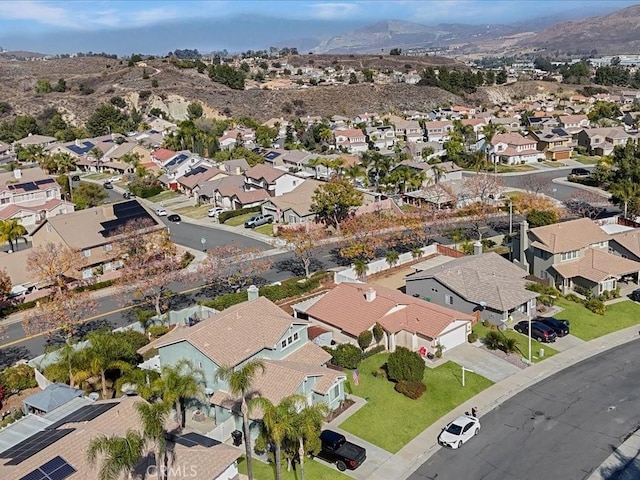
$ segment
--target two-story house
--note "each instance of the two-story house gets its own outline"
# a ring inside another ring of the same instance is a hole
[[[264,371],[259,370],[252,387],[251,397],[261,396],[276,404],[286,397],[295,394],[305,396],[309,404],[325,403],[331,410],[335,409],[345,397],[343,384],[346,379],[345,374],[325,367],[332,356],[308,340],[309,321],[292,317],[265,297],[257,297],[229,308],[192,326],[178,326],[168,333],[141,349],[141,354],[155,347],[158,351],[160,365],[174,365],[182,359],[187,359],[204,372],[205,390],[208,396],[206,404],[193,399],[194,406],[215,419],[216,428],[209,435],[223,441],[229,439],[231,431],[241,429],[242,419],[240,408],[240,399],[231,392],[228,383],[215,377],[220,367],[239,369],[252,360],[262,360],[265,366]],[[257,435],[261,412],[253,409],[250,413],[252,438]]]
[[[559,126],[570,134],[578,133],[581,130],[590,127],[590,121],[587,116],[582,114],[576,115],[559,115],[558,120]]]
[[[215,167],[209,167],[204,165],[200,165],[189,170],[183,175],[177,179],[178,189],[191,197],[194,196],[198,197],[198,193],[203,184],[208,181],[227,176],[228,174]]]
[[[46,218],[73,212],[75,208],[74,204],[65,200],[62,196],[61,187],[54,178],[46,174],[39,168],[15,169],[11,172],[0,174],[0,220],[7,220],[16,219],[29,231]]]
[[[573,150],[572,145],[572,136],[561,128],[554,128],[532,131],[529,133],[528,137],[536,141],[536,148],[545,153],[545,158],[550,161],[567,160],[571,158],[571,154]]]
[[[262,164],[258,164],[244,172],[244,186],[245,190],[249,191],[261,189],[267,192],[271,196],[278,196],[290,192],[303,183],[304,179],[291,174],[285,171],[281,170]]]
[[[538,150],[536,141],[516,133],[507,133],[503,134],[496,134],[492,139],[489,146],[489,157],[493,163],[518,164],[537,162],[540,158],[544,159],[544,153]]]
[[[200,166],[207,167],[213,167],[213,163],[209,160],[201,157],[188,151],[181,151],[162,164],[162,169],[164,173],[159,177],[159,181],[164,184],[169,188],[173,190],[178,190],[179,186],[177,179],[181,177],[190,171]]]
[[[69,273],[74,279],[88,279],[118,268],[122,265],[120,254],[114,246],[119,239],[123,228],[134,228],[137,222],[140,235],[146,235],[167,229],[163,222],[152,212],[146,209],[136,199],[112,204],[107,204],[45,219],[42,223],[38,225],[31,235],[34,248],[48,243],[61,244],[67,247],[79,256],[79,260],[76,271]]]
[[[386,150],[392,148],[396,141],[395,131],[393,127],[389,125],[378,125],[380,126],[367,127],[366,130],[368,141],[373,144],[375,150]]]
[[[590,154],[603,156],[611,154],[617,145],[624,145],[631,136],[625,131],[623,127],[611,127],[609,128],[593,128],[581,130],[577,135],[577,139],[578,145],[584,147]]]
[[[359,129],[343,129],[341,128],[334,130],[335,142],[336,147],[343,148],[352,153],[360,152],[364,152],[368,150],[368,145],[366,139],[366,135]]]
[[[225,130],[219,140],[220,149],[230,149],[240,145],[241,144],[250,148],[255,145],[255,132],[253,129],[243,128],[237,128],[235,129]]]
[[[416,143],[424,141],[424,134],[421,126],[418,121],[414,120],[406,120],[402,119],[394,122],[395,132],[397,138],[401,138],[407,142]]]
[[[535,277],[548,281],[565,293],[574,290],[584,291],[589,290],[596,296],[606,291],[614,290],[620,277],[630,275],[636,276],[640,270],[640,263],[620,256],[609,253],[609,235],[588,217],[575,220],[529,229],[526,220],[520,225],[519,241],[515,242],[514,261],[519,264]]]
[[[449,140],[449,132],[453,129],[453,125],[452,121],[448,120],[436,120],[430,121],[424,123],[425,128],[428,141],[433,142],[437,142],[442,143]]]

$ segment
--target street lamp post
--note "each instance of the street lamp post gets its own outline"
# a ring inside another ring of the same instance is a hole
[[[532,341],[531,334],[532,336],[531,325],[531,315],[529,312],[528,319],[528,363],[531,364],[532,362],[532,350],[531,352],[532,346]]]
[[[509,200],[509,235],[511,239],[512,234],[513,218],[513,207],[512,200]]]

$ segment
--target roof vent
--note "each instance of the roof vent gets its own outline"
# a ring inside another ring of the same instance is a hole
[[[372,302],[375,300],[376,296],[376,291],[372,288],[370,287],[365,293],[365,298],[367,302]]]

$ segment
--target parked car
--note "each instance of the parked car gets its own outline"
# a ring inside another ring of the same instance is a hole
[[[630,299],[637,302],[640,302],[640,289],[637,289],[633,291],[629,296]]]
[[[130,192],[124,192],[122,196],[126,199],[134,198],[137,196],[134,193]]]
[[[167,218],[170,221],[175,222],[179,222],[181,221],[181,217],[177,214],[170,214],[172,215],[168,215]]]
[[[210,217],[217,217],[218,215],[224,211],[225,210],[221,207],[217,206],[218,207],[214,207],[208,210],[207,215]]]
[[[260,214],[256,214],[246,221],[245,220],[244,227],[247,228],[254,228],[265,224],[272,223],[274,219],[273,215],[269,214],[265,215]]]
[[[366,449],[357,445],[347,441],[344,435],[330,430],[323,430],[320,436],[321,446],[321,450],[316,456],[334,464],[340,471],[344,471],[348,468],[352,470],[361,465],[366,459]]]
[[[166,210],[167,209],[161,208],[157,208],[155,212],[157,216],[167,216],[168,214]]]
[[[531,323],[531,337],[540,342],[549,343],[555,342],[557,335],[553,329],[539,322],[533,321]],[[514,326],[514,330],[525,335],[529,335],[529,330],[528,321],[525,320],[520,322]]]
[[[573,168],[571,171],[570,175],[575,176],[586,176],[590,175],[590,171],[584,168]]]
[[[560,320],[553,317],[539,317],[534,320],[551,328],[555,332],[558,337],[562,337],[567,335],[570,333],[569,322],[565,320]]]
[[[478,418],[471,415],[462,415],[454,420],[445,427],[443,429],[438,438],[438,443],[443,446],[454,449],[459,448],[473,437],[479,433],[481,427]]]
[[[108,181],[104,183],[103,186],[106,189],[113,189],[113,186],[111,182]]]
[[[122,180],[122,177],[120,176],[114,176],[110,178],[109,177],[108,182],[116,183]]]
[[[72,175],[71,178],[72,181],[80,181],[80,176],[78,175]]]

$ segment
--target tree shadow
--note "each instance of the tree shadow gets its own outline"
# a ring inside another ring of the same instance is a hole
[[[635,456],[631,457],[625,455],[611,445],[613,452],[613,456],[615,459],[615,465],[609,466],[603,466],[598,468],[601,478],[608,480],[617,480],[636,479],[640,478],[640,451]]]
[[[13,346],[0,349],[0,370],[13,365],[17,362],[21,360],[32,358],[33,356],[30,351],[26,347],[22,346]]]
[[[286,259],[276,262],[274,266],[278,272],[286,271],[290,272],[295,276],[300,277],[305,276],[305,271],[304,267],[303,262],[295,258]],[[312,258],[310,264],[310,273],[317,272],[323,270],[325,266],[323,262],[315,258]]]

